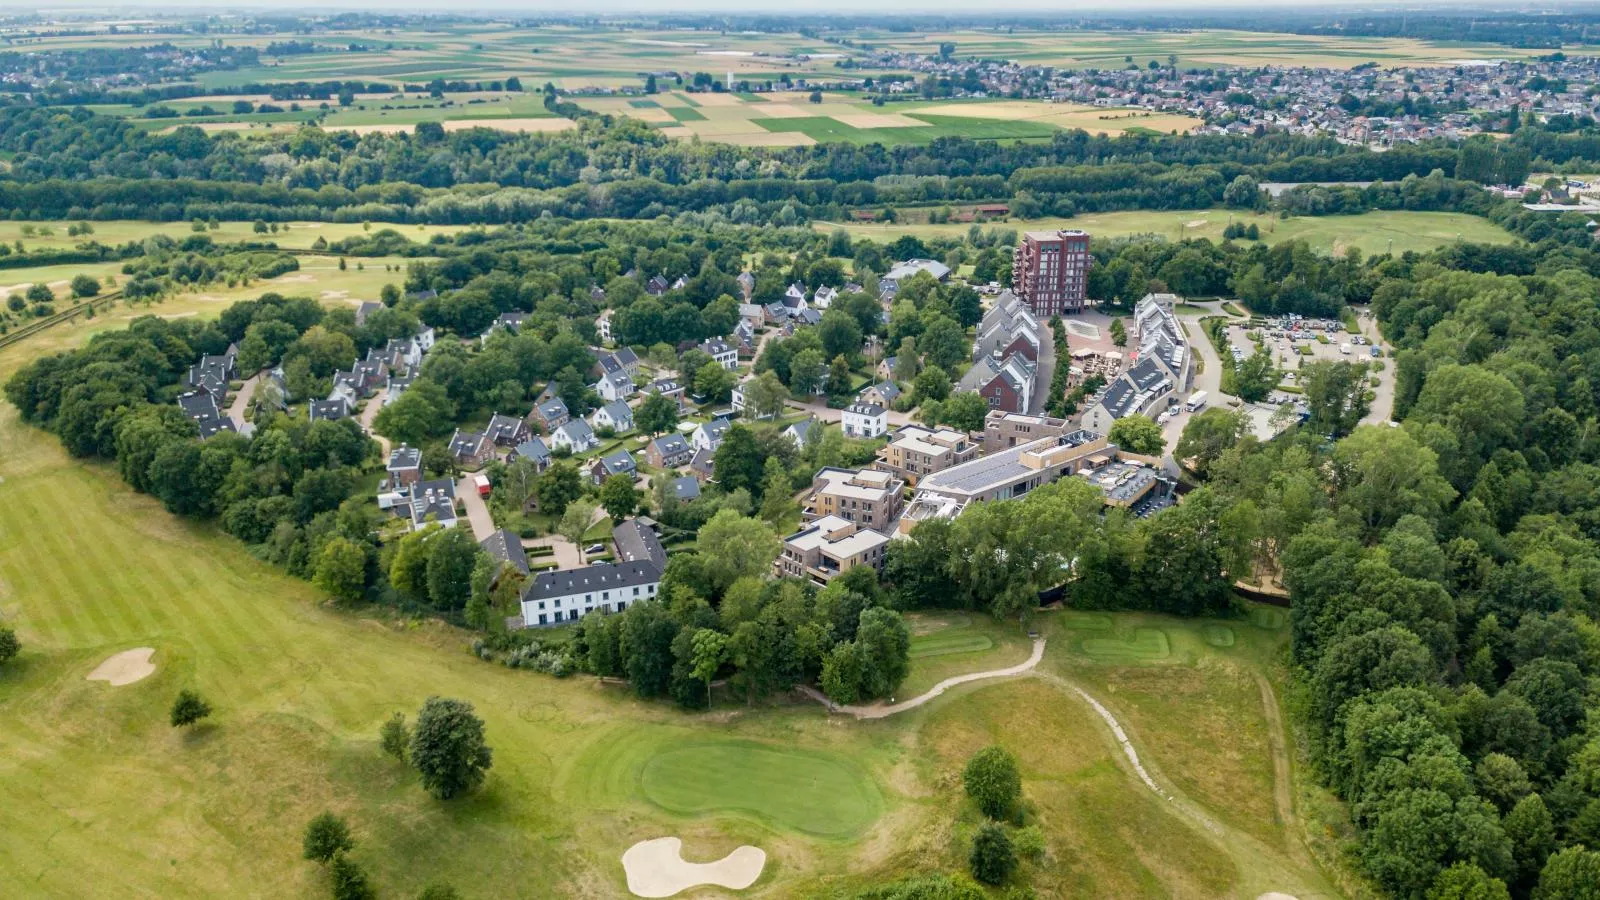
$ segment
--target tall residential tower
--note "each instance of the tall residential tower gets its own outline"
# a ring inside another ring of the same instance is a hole
[[[1040,319],[1059,314],[1082,312],[1086,302],[1086,277],[1092,261],[1089,252],[1089,233],[1078,230],[1025,232],[1014,254],[1012,278],[1013,291]]]

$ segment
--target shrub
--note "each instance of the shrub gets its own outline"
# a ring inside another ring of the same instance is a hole
[[[404,713],[396,712],[380,727],[380,743],[384,752],[403,763],[406,761],[407,747],[411,738],[410,732],[406,725]]]
[[[11,628],[0,627],[0,664],[3,664],[18,655],[22,646]]]
[[[196,691],[185,689],[180,691],[170,711],[170,722],[173,727],[181,727],[191,725],[210,715],[212,710],[210,706]]]
[[[366,875],[359,865],[341,852],[334,857],[330,868],[331,880],[331,894],[334,900],[371,900],[376,894]]]
[[[999,885],[1008,880],[1017,867],[1017,860],[1011,841],[1003,827],[991,822],[983,825],[975,836],[969,862],[974,878],[981,882],[992,885]]]
[[[306,859],[323,863],[328,862],[337,856],[353,849],[354,843],[346,823],[343,819],[329,811],[325,811],[308,822],[303,838],[303,854]]]

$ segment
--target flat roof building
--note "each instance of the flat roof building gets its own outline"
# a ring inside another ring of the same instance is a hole
[[[859,470],[825,467],[814,476],[812,491],[805,510],[806,521],[813,521],[830,516],[884,532],[889,530],[902,509],[905,482],[892,473],[875,469]]]
[[[782,551],[774,563],[774,571],[781,577],[805,578],[821,585],[857,566],[865,565],[881,569],[884,550],[890,539],[883,534],[832,515],[817,519],[798,532],[785,538]]]
[[[874,467],[892,473],[914,487],[922,477],[971,461],[979,455],[980,445],[963,432],[945,427],[933,429],[911,423],[895,432],[890,443],[879,449]]]
[[[1013,499],[1060,478],[1072,475],[1089,466],[1089,457],[1109,451],[1113,457],[1116,451],[1103,435],[1088,431],[1074,431],[996,452],[923,478],[900,520],[899,531],[904,535],[923,519],[954,517],[971,502]]]

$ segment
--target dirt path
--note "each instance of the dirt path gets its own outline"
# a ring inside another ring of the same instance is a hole
[[[1272,758],[1274,774],[1274,800],[1275,810],[1286,839],[1286,852],[1300,864],[1310,867],[1316,866],[1303,841],[1294,808],[1291,765],[1287,744],[1287,738],[1278,703],[1272,685],[1265,676],[1256,671],[1253,675],[1259,690],[1268,729],[1269,747]]]
[[[980,680],[1009,677],[1027,673],[1034,669],[1042,658],[1046,642],[1044,638],[1034,638],[1032,652],[1029,659],[1017,665],[1002,669],[966,674],[945,679],[926,692],[913,698],[891,705],[877,704],[866,706],[835,704],[819,691],[805,684],[800,687],[801,692],[825,704],[831,711],[849,714],[859,719],[879,719],[918,707],[940,695],[952,687]]]
[[[382,401],[383,397],[379,394],[368,399],[359,416],[358,421],[364,431],[380,444],[383,457],[386,461],[391,451],[391,445],[388,439],[373,432],[373,422],[383,405]]]

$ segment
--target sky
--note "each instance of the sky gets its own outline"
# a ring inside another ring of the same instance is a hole
[[[1017,11],[1058,14],[1067,17],[1099,12],[1140,11],[1173,9],[1193,13],[1215,10],[1267,9],[1286,11],[1338,7],[1345,8],[1441,10],[1469,7],[1513,8],[1513,4],[1446,2],[1411,0],[1407,2],[1375,2],[1371,0],[1197,0],[1086,0],[1069,3],[1058,0],[995,0],[977,9],[971,0],[876,0],[868,6],[857,0],[795,0],[771,7],[751,4],[748,0],[590,0],[577,6],[566,0],[465,0],[442,7],[437,0],[277,0],[270,4],[208,0],[125,0],[115,3],[98,2],[50,4],[44,8],[98,9],[111,11],[169,9],[302,9],[322,11],[366,10],[400,12],[512,12],[584,14],[729,12],[750,15],[785,15],[836,12],[858,15],[874,13],[919,13],[1000,14]],[[1596,4],[1559,4],[1593,8]],[[1558,5],[1545,3],[1541,9]]]

